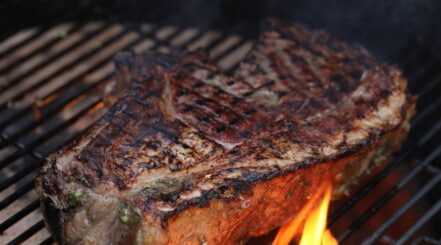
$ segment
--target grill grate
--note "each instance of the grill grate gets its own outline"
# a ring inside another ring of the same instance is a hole
[[[0,48],[0,243],[52,244],[53,240],[45,230],[36,195],[33,191],[33,181],[46,156],[50,153],[78,136],[107,111],[101,98],[103,85],[111,78],[112,59],[119,50],[132,49],[138,52],[145,50],[169,51],[175,48],[195,49],[204,46],[222,69],[227,71],[234,68],[252,45],[251,41],[240,36],[213,31],[203,32],[193,28],[184,28],[151,24],[125,25],[115,22],[59,22],[64,19],[60,17],[48,25],[36,26],[14,32],[19,26],[9,27],[7,34],[3,34]],[[440,244],[441,238],[432,227],[439,227],[441,218],[441,191],[440,187],[441,173],[439,137],[441,129],[439,112],[440,106],[441,76],[440,65],[421,48],[412,53],[396,60],[403,60],[399,65],[403,68],[410,80],[410,89],[420,96],[417,117],[413,120],[411,134],[401,153],[383,171],[378,173],[356,193],[350,199],[335,203],[328,223],[342,244],[356,244],[363,240],[365,244],[405,244]],[[424,207],[405,231],[397,235],[390,231],[424,201]],[[402,192],[412,188],[417,190],[401,204],[384,218],[377,217],[380,212],[395,202],[397,197],[402,197]],[[369,226],[374,218],[383,222],[373,228]],[[367,202],[361,213],[357,213],[358,206]],[[22,11],[32,12],[32,6]],[[381,194],[372,196],[381,188]]]

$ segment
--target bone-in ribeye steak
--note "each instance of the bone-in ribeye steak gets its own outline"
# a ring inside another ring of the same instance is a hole
[[[232,76],[225,75],[201,52],[169,55],[150,53],[136,54],[130,67],[130,86],[107,114],[79,139],[50,156],[36,182],[36,189],[40,197],[48,228],[60,244],[241,244],[251,236],[262,235],[293,218],[324,178],[331,178],[335,183],[334,196],[343,195],[361,174],[379,165],[400,147],[409,129],[409,119],[413,114],[414,98],[406,92],[406,81],[396,67],[379,64],[360,47],[353,47],[331,37],[323,31],[310,31],[299,25],[290,26],[274,20]]]

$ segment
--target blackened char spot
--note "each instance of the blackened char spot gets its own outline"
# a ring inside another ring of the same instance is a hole
[[[242,99],[237,97],[233,97],[233,99],[231,103],[234,105],[242,101]]]
[[[196,104],[200,106],[204,106],[207,105],[207,100],[203,99],[199,99],[195,101]]]
[[[246,180],[239,179],[235,179],[236,178],[232,179],[228,179],[224,182],[229,184],[227,185],[231,187],[235,190],[234,191],[241,193],[242,193],[248,190],[249,190],[249,182],[248,184]]]
[[[380,91],[380,95],[383,97],[387,97],[391,95],[393,93],[389,90],[383,89]]]
[[[205,84],[203,82],[199,81],[195,83],[193,87],[195,88],[199,88],[203,86]]]
[[[153,108],[153,104],[145,102],[139,99],[135,99],[135,103],[136,103],[148,109],[152,109]]]
[[[362,74],[363,73],[359,70],[354,70],[356,71],[352,71],[349,73],[352,78],[356,80],[359,80],[361,78]]]
[[[275,83],[275,81],[273,80],[268,80],[263,86],[262,84],[263,87],[270,86],[274,85]]]
[[[124,182],[125,181],[121,180],[118,176],[113,176],[112,179],[113,182],[117,184],[118,188],[121,190],[125,190],[127,187]]]
[[[179,134],[172,129],[172,128],[167,125],[161,124],[153,124],[155,125],[151,125],[151,127],[158,131],[162,133],[163,140],[164,139],[166,139],[170,141],[175,141],[179,138]]]
[[[138,166],[142,168],[149,169],[153,169],[160,168],[166,165],[164,164],[166,163],[161,162],[153,161],[149,162],[144,162],[138,163]]]
[[[197,118],[200,123],[206,125],[208,124],[210,119],[209,118],[207,115],[203,115]]]
[[[155,150],[159,148],[160,146],[161,148],[161,142],[159,141],[155,141],[157,140],[153,141],[146,142],[146,146],[150,148]]]
[[[240,117],[236,117],[234,118],[229,121],[229,125],[234,125],[238,123],[241,119]]]
[[[350,92],[351,87],[349,86],[348,82],[343,76],[339,75],[335,75],[331,77],[331,79],[338,87],[339,85],[340,91],[345,93]]]
[[[293,63],[301,62],[305,62],[304,61],[303,57],[296,55],[291,55],[291,59]]]
[[[142,97],[140,98],[143,102],[144,101],[148,98],[160,95],[162,92],[162,87],[161,89],[157,89],[151,90],[146,93],[144,93]]]
[[[125,110],[122,112],[125,114],[135,121],[139,121],[140,120],[138,115],[135,114],[130,112],[131,111]]]
[[[47,225],[49,230],[50,230],[56,241],[61,243],[61,242],[66,239],[63,239],[63,231],[62,229],[64,221],[61,218],[61,210],[57,208],[51,198],[48,198],[44,197],[42,201],[43,212],[45,213],[45,217],[51,217],[50,219],[46,219]]]
[[[281,98],[287,94],[289,92],[283,91],[278,91],[277,94],[279,98]]]
[[[221,125],[221,126],[215,129],[217,133],[221,133],[225,131],[227,127],[223,125]]]
[[[244,138],[248,138],[252,136],[252,132],[247,130],[243,130],[245,131],[240,132],[240,136]]]
[[[246,180],[247,183],[253,184],[264,179],[265,175],[265,173],[259,172],[248,172],[243,175]]]
[[[244,112],[245,115],[250,115],[256,112],[256,110],[252,108],[250,109],[248,109],[245,111]]]
[[[335,91],[331,89],[328,89],[324,91],[324,94],[325,98],[333,104],[337,103],[341,98],[340,99],[336,96],[338,96]]]
[[[191,112],[193,109],[194,108],[190,105],[186,104],[182,106],[181,112],[186,113]]]
[[[182,87],[181,87],[176,94],[177,98],[178,97],[182,96],[188,93],[188,90],[186,88]]]

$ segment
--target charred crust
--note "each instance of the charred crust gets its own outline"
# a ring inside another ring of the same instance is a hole
[[[153,104],[146,102],[136,98],[134,101],[136,101],[134,102],[148,109],[152,109],[154,107]]]
[[[138,166],[142,168],[149,169],[149,170],[151,169],[155,169],[164,167],[166,164],[162,162],[156,161],[151,161],[149,162],[142,162],[138,163]]]
[[[231,102],[233,106],[234,105],[235,105],[243,101],[241,98],[234,96]]]
[[[51,198],[47,198],[45,194],[41,199],[41,203],[42,209],[45,217],[45,222],[51,234],[58,243],[63,244],[64,237],[63,232],[62,210],[56,207],[55,203],[53,202]]]
[[[238,117],[236,117],[232,119],[227,123],[230,125],[234,125],[241,121],[242,119]]]
[[[125,183],[120,177],[116,176],[112,176],[112,181],[118,186],[119,190],[123,190],[127,189],[127,187]]]
[[[245,115],[249,115],[248,116],[253,114],[256,113],[256,109],[252,108],[251,108],[249,109],[248,109],[245,111],[244,112]]]
[[[248,130],[244,130],[240,132],[240,136],[243,138],[249,138],[251,137],[253,133],[250,131]]]
[[[220,126],[215,129],[216,133],[220,133],[224,132],[227,128],[225,125],[222,125]]]
[[[199,88],[205,85],[206,84],[201,81],[197,81],[194,85],[193,87],[195,88]]]

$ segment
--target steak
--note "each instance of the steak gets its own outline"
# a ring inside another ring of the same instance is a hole
[[[407,93],[406,81],[396,67],[378,64],[362,47],[350,46],[333,38],[323,31],[311,31],[300,25],[289,25],[273,20],[233,75],[227,77],[202,51],[178,54],[160,54],[148,52],[140,54],[126,54],[124,76],[130,78],[127,89],[105,116],[80,138],[49,156],[36,182],[36,189],[40,197],[47,227],[60,244],[242,244],[250,237],[261,235],[292,219],[324,179],[329,178],[335,183],[334,198],[347,194],[361,175],[378,167],[399,149],[409,130],[409,121],[414,112],[415,99]]]

